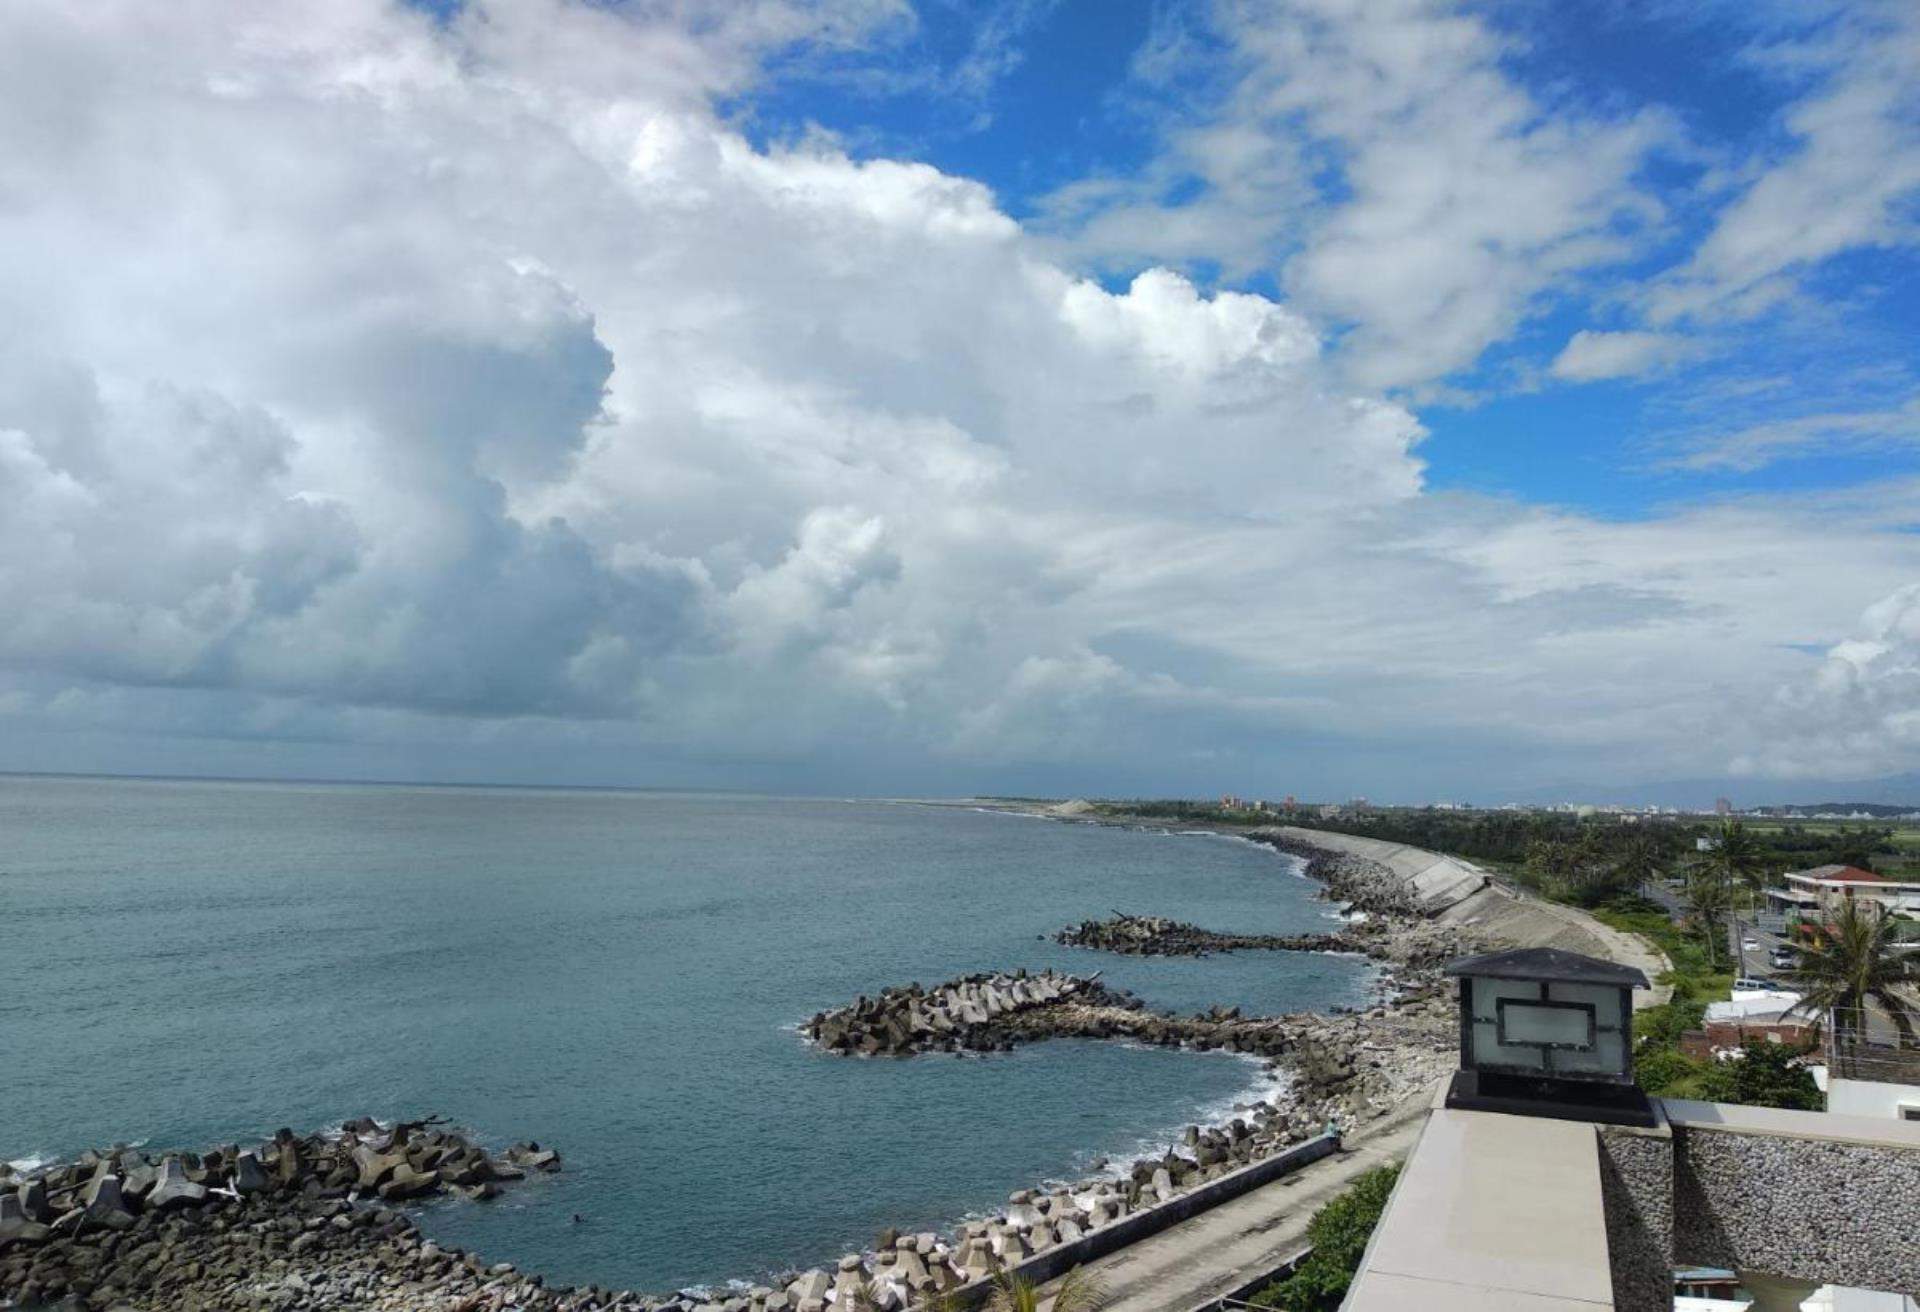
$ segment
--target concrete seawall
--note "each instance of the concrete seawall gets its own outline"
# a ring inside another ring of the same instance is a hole
[[[1038,1286],[1056,1279],[1075,1268],[1104,1257],[1295,1172],[1338,1151],[1340,1144],[1338,1135],[1322,1135],[1206,1183],[1181,1196],[1147,1210],[1136,1212],[1070,1243],[1057,1246],[1040,1253],[1014,1267],[1012,1273]],[[988,1283],[964,1286],[949,1295],[961,1308],[982,1306],[996,1287]]]
[[[1671,989],[1656,982],[1672,966],[1663,954],[1639,937],[1613,929],[1577,908],[1519,894],[1497,883],[1490,873],[1469,861],[1379,839],[1294,826],[1278,826],[1249,831],[1248,838],[1275,840],[1285,849],[1306,848],[1373,863],[1402,888],[1421,913],[1437,922],[1471,928],[1500,943],[1513,946],[1558,948],[1637,967],[1654,983],[1653,989],[1636,994],[1637,1008],[1667,1002]]]
[[[1492,882],[1487,872],[1465,860],[1374,838],[1283,825],[1269,830],[1255,830],[1252,836],[1270,835],[1325,851],[1343,854],[1378,863],[1405,887],[1415,909],[1428,917],[1438,917],[1473,897]]]

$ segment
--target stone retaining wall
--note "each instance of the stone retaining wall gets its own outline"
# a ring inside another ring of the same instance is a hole
[[[1663,1100],[1664,1128],[1652,1132],[1606,1127],[1598,1132],[1617,1305],[1624,1312],[1670,1307],[1670,1271],[1674,1265],[1716,1266],[1782,1277],[1920,1296],[1920,1126],[1845,1116]]]
[[[1670,1312],[1673,1304],[1673,1266],[1674,1146],[1671,1133],[1665,1129],[1644,1132],[1610,1127],[1599,1134],[1600,1173],[1616,1312]]]

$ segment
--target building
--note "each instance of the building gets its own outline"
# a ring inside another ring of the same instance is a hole
[[[1714,806],[1714,813],[1721,816],[1730,816],[1733,811],[1733,806],[1729,798],[1721,797],[1716,799]]]
[[[1920,1205],[1920,1125],[1895,1116],[1783,1110],[1641,1096],[1644,1115],[1631,1115],[1622,1097],[1633,1075],[1619,1002],[1602,991],[1626,987],[1618,966],[1571,954],[1534,950],[1454,963],[1449,972],[1461,976],[1461,1073],[1429,1112],[1357,1270],[1342,1312],[1729,1312],[1733,1309],[1910,1310],[1920,1289]],[[1538,1051],[1524,1078],[1505,1073],[1523,1049]],[[1482,1077],[1491,1070],[1506,1082],[1490,1089]],[[1472,1075],[1471,1097],[1460,1096],[1463,1077]]]
[[[1802,995],[1786,991],[1771,991],[1707,1005],[1702,1030],[1688,1032],[1681,1037],[1680,1049],[1690,1057],[1705,1059],[1740,1048],[1747,1040],[1762,1039],[1784,1043],[1797,1048],[1813,1046],[1818,1036],[1814,1017],[1796,1009]]]
[[[1825,1030],[1825,1053],[1828,1070],[1826,1086],[1828,1112],[1920,1122],[1920,1039],[1897,1023],[1876,1002],[1864,1010],[1831,1016]]]
[[[1920,917],[1920,883],[1896,881],[1877,873],[1850,866],[1831,864],[1785,875],[1785,887],[1768,889],[1766,893],[1770,911],[1800,920],[1828,920],[1843,906],[1847,902],[1870,902],[1879,910]]]

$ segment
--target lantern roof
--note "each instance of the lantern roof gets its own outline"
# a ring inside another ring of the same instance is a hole
[[[1448,976],[1518,979],[1648,988],[1650,984],[1643,972],[1636,968],[1560,949],[1538,947],[1503,950],[1459,959],[1448,964],[1443,971]]]

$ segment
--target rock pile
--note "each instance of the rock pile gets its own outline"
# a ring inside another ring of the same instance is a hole
[[[1305,876],[1322,883],[1329,896],[1359,910],[1415,919],[1420,917],[1419,907],[1407,882],[1382,863],[1349,853],[1328,850],[1287,835],[1268,830],[1252,830],[1246,837],[1292,855],[1306,858]]]
[[[1348,934],[1250,935],[1219,933],[1164,917],[1131,915],[1116,912],[1110,919],[1086,920],[1057,932],[1053,938],[1060,944],[1141,956],[1205,956],[1211,953],[1245,950],[1272,950],[1322,952],[1366,950],[1361,942]]]
[[[1027,1012],[1057,1009],[1069,1001],[1125,1006],[1125,996],[1101,987],[1095,978],[1045,972],[1032,976],[1023,970],[1010,974],[974,974],[924,990],[918,983],[886,989],[874,999],[862,996],[849,1006],[817,1014],[800,1027],[807,1039],[832,1052],[855,1055],[903,1055],[931,1051],[1001,1051],[1011,1047],[1009,1024]]]
[[[384,1127],[364,1118],[329,1134],[300,1137],[285,1129],[257,1148],[229,1145],[201,1154],[169,1154],[156,1159],[124,1146],[84,1153],[74,1162],[19,1174],[0,1167],[0,1306],[145,1307],[412,1307],[438,1304],[380,1301],[387,1293],[418,1283],[423,1259],[434,1288],[457,1284],[461,1297],[477,1296],[512,1272],[476,1270],[437,1250],[423,1258],[409,1219],[387,1205],[452,1192],[477,1200],[494,1197],[502,1184],[560,1168],[559,1155],[531,1143],[516,1145],[499,1158],[432,1121]]]

